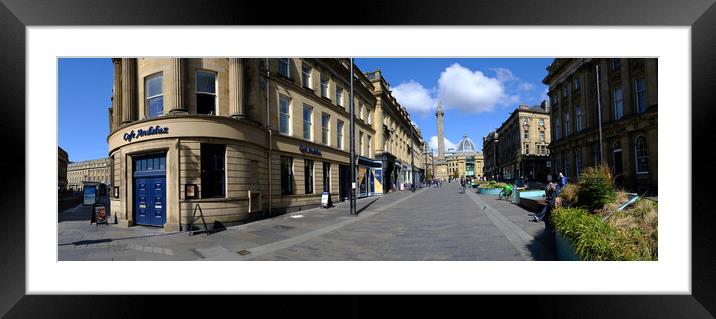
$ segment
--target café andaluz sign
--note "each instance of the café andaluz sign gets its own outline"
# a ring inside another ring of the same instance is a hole
[[[124,140],[128,142],[132,142],[132,140],[141,138],[142,137],[160,134],[169,134],[169,127],[162,127],[158,126],[151,127],[151,126],[147,129],[139,129],[135,132],[133,129],[131,132],[124,134]]]

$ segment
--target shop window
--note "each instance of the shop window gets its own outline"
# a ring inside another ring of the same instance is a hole
[[[571,134],[571,114],[568,112],[567,111],[564,115],[565,123],[564,122],[565,130],[565,136],[567,136]]]
[[[621,68],[621,59],[619,58],[612,58],[611,61],[611,66],[612,70],[617,70]]]
[[[368,135],[367,138],[367,146],[368,150],[367,151],[367,155],[368,157],[372,157],[372,143],[371,141],[372,139],[370,135]]]
[[[640,135],[636,137],[634,145],[635,150],[636,170],[636,174],[644,174],[648,173],[648,150],[644,135]]]
[[[336,105],[341,106],[345,105],[344,104],[343,99],[343,90],[341,87],[337,86],[336,87],[336,93],[335,91],[336,99]]]
[[[217,114],[216,107],[216,73],[205,71],[198,71],[196,74],[196,98],[197,114],[210,114],[212,115]]]
[[[302,64],[302,83],[305,88],[312,88],[311,81],[311,71],[312,71],[311,67],[307,66],[306,64]]]
[[[337,138],[337,148],[342,149],[343,149],[343,132],[344,122],[340,120],[337,120],[336,136]]]
[[[281,195],[292,195],[294,191],[293,184],[293,158],[285,156],[281,156],[280,161],[281,159],[281,166],[280,170],[281,178]]]
[[[304,104],[303,111],[303,135],[304,139],[311,141],[312,139],[312,114],[313,108],[309,106]]]
[[[361,156],[364,156],[363,139],[363,132],[359,132],[359,152]]]
[[[313,192],[313,180],[314,172],[313,174],[314,163],[312,160],[306,159],[304,161],[304,178],[305,194],[312,194]]]
[[[290,109],[290,103],[289,99],[283,96],[279,96],[279,110],[280,118],[279,129],[280,133],[290,135],[291,120]]]
[[[162,78],[163,80],[162,72],[154,75],[150,76],[145,79],[145,99],[146,101],[145,106],[147,110],[147,117],[154,117],[159,116],[163,114],[163,101]]]
[[[208,198],[225,197],[225,145],[219,144],[201,144],[201,175],[202,191],[201,189],[202,198]]]
[[[330,115],[326,113],[322,113],[321,123],[322,127],[322,138],[321,140],[323,144],[328,145],[329,145],[329,131],[330,119]]]
[[[614,120],[618,120],[622,118],[623,116],[623,109],[622,92],[622,88],[620,87],[615,87],[613,91],[614,114]]]
[[[324,97],[328,97],[329,84],[329,80],[328,77],[321,75],[321,96]]]
[[[636,102],[637,112],[640,113],[644,112],[646,109],[646,93],[645,80],[646,79],[643,78],[635,80],[635,86]]]
[[[330,192],[330,163],[326,162],[323,162],[323,192]]]
[[[281,58],[279,59],[278,68],[278,73],[284,76],[285,77],[290,78],[289,65],[289,59],[287,58]]]

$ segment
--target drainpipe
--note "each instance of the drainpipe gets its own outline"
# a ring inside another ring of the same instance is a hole
[[[179,226],[179,231],[182,231],[181,206],[181,148],[180,139],[182,138],[177,138],[177,166],[178,194],[178,198]],[[167,169],[168,171],[168,166]]]
[[[268,162],[268,209],[268,215],[270,215],[272,211],[272,160],[271,156],[272,152],[272,131],[270,127],[270,106],[269,83],[270,72],[269,67],[269,60],[267,57],[265,60],[266,82],[266,86],[267,120],[266,127],[268,135],[268,150],[267,154]]]

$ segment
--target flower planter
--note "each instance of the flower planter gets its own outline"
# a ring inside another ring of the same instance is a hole
[[[562,235],[558,232],[555,232],[555,247],[557,259],[561,261],[580,261],[582,260],[578,255],[574,246],[570,240]]]
[[[481,194],[486,195],[498,195],[501,193],[503,189],[501,188],[478,188],[478,192]]]

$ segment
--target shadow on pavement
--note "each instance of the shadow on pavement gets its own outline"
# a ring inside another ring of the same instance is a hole
[[[58,244],[58,246],[62,246],[73,245],[77,246],[80,245],[87,245],[105,243],[116,241],[131,239],[146,238],[173,235],[179,232],[171,232],[169,233],[165,233],[137,236],[118,238],[109,238],[93,240],[84,240],[67,243]]]
[[[534,236],[535,240],[526,246],[536,261],[552,261],[557,260],[556,258],[554,242],[554,235],[548,229],[544,229],[539,231],[539,233]]]
[[[356,215],[358,215],[365,210],[374,203],[381,198],[376,198],[361,208],[356,211]]]

